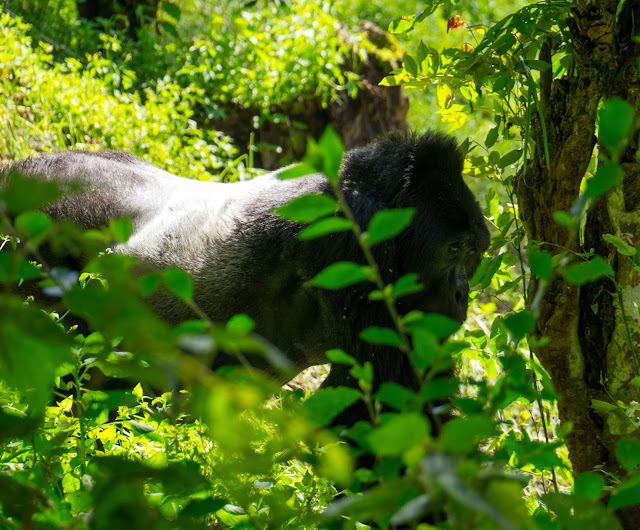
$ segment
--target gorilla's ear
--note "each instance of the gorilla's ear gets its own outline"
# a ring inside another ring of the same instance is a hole
[[[354,149],[346,153],[341,168],[340,177],[346,184],[350,182],[368,189],[383,200],[390,207],[413,204],[423,196],[443,187],[454,188],[462,184],[462,172],[464,157],[453,137],[441,133],[429,132],[419,135],[409,132],[394,132],[363,148]]]

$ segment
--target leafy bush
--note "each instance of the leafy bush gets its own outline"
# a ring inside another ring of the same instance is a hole
[[[237,151],[228,138],[215,131],[198,128],[193,120],[193,104],[197,88],[193,85],[183,88],[171,81],[159,81],[154,89],[149,88],[139,92],[128,92],[134,77],[133,72],[115,68],[112,62],[96,54],[85,65],[74,59],[68,59],[65,64],[51,63],[50,46],[42,44],[34,49],[26,34],[27,26],[17,19],[0,12],[0,68],[4,73],[0,79],[0,100],[5,111],[0,120],[0,149],[16,159],[38,151],[80,147],[123,149],[152,160],[175,173],[205,178],[210,171],[219,170],[232,164]]]
[[[177,73],[179,78],[194,82],[205,90],[208,116],[219,117],[218,105],[231,104],[261,108],[268,112],[272,106],[305,98],[320,98],[325,105],[337,95],[337,91],[347,86],[351,91],[355,90],[357,75],[341,68],[345,56],[351,56],[351,48],[340,36],[340,24],[329,14],[327,5],[319,2],[295,2],[286,10],[273,5],[258,11],[246,11],[232,21],[232,28],[222,15],[215,15],[209,24],[211,35],[209,39],[195,41],[184,58],[184,65]]]

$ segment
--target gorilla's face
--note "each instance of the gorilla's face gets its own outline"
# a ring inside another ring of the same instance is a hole
[[[363,192],[350,203],[359,211],[367,209],[363,197],[369,197],[370,206],[393,208],[413,207],[416,211],[411,226],[388,245],[387,252],[395,257],[385,264],[390,268],[386,280],[392,282],[404,274],[418,273],[425,290],[410,297],[400,299],[399,303],[402,313],[415,308],[430,313],[435,311],[458,321],[464,320],[467,312],[469,281],[489,245],[489,234],[477,202],[462,177],[464,158],[454,139],[445,135],[429,132],[422,135],[407,135],[401,133],[387,137],[374,144],[347,153],[341,171],[342,179]],[[384,252],[378,250],[378,256],[385,258]]]
[[[466,320],[469,290],[469,280],[474,274],[483,254],[489,246],[489,234],[480,209],[472,193],[459,176],[458,182],[447,182],[446,187],[435,186],[432,194],[415,205],[416,215],[412,224],[400,243],[400,249],[416,249],[400,256],[401,273],[418,272],[421,282],[425,287],[425,291],[399,301],[403,310],[419,309],[427,313],[437,312],[460,322]]]

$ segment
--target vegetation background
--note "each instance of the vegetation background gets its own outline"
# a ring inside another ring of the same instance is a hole
[[[3,0],[0,4],[0,153],[3,163],[39,152],[69,149],[124,149],[185,178],[235,181],[303,158],[332,177],[340,151],[404,124],[453,132],[468,150],[464,174],[480,200],[492,232],[492,245],[473,279],[471,317],[449,341],[438,342],[454,330],[447,321],[407,314],[394,330],[372,330],[362,340],[395,345],[404,332],[412,339],[408,353],[423,384],[419,394],[389,383],[372,393],[370,367],[357,365],[347,352],[330,351],[331,361],[350,364],[362,391],[342,388],[313,392],[326,369],[314,370],[282,389],[266,377],[238,369],[212,373],[206,367],[212,341],[240,354],[253,346],[250,319],[241,315],[224,324],[199,320],[169,329],[141,301],[162,282],[187,303],[192,303],[190,278],[177,270],[135,279],[130,259],[99,251],[130,234],[131,224],[121,219],[102,231],[83,232],[52,221],[37,209],[57,195],[54,188],[18,180],[0,192],[0,494],[1,528],[318,528],[634,528],[640,526],[640,410],[638,252],[638,73],[640,5],[634,0],[514,2],[424,1],[286,2]],[[73,287],[59,269],[49,267],[41,251],[46,245],[67,253],[98,255]],[[359,398],[371,404],[371,420],[341,433],[325,428],[342,408]],[[62,299],[54,312],[10,293],[17,282],[40,280],[45,295]],[[436,434],[423,411],[425,404],[451,398],[459,412]],[[90,368],[128,383],[129,390],[92,390]],[[379,291],[391,304],[407,290],[406,280]],[[84,337],[71,324],[73,315],[87,317],[96,331]],[[374,456],[374,467],[355,469],[354,451]],[[440,373],[438,359],[455,360],[455,379]],[[146,388],[184,388],[152,397]],[[336,289],[339,280],[328,275],[319,283]],[[400,231],[403,222],[391,213],[388,224]],[[369,237],[392,237],[368,226]]]

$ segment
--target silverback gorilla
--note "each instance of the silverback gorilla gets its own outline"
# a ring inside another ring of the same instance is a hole
[[[69,183],[80,183],[81,193],[67,194],[44,210],[54,219],[71,219],[86,229],[106,225],[110,220],[128,215],[135,227],[130,239],[112,250],[136,257],[143,266],[158,269],[176,265],[194,277],[194,300],[213,321],[225,321],[237,313],[246,313],[256,322],[256,331],[278,346],[300,370],[326,362],[325,350],[339,347],[362,362],[372,361],[376,386],[390,380],[416,389],[415,374],[408,361],[398,350],[364,343],[359,338],[359,332],[370,325],[390,325],[384,303],[368,301],[369,283],[335,292],[311,288],[307,281],[332,262],[345,260],[363,262],[362,253],[352,233],[344,232],[305,242],[296,238],[302,227],[277,217],[273,209],[309,192],[332,193],[325,177],[319,174],[283,181],[276,172],[232,184],[195,181],[177,177],[133,156],[118,152],[89,152],[71,151],[30,158],[13,167],[23,175],[57,182],[64,189]],[[463,157],[454,140],[446,135],[395,133],[345,155],[340,171],[341,188],[358,223],[365,228],[374,213],[384,208],[413,207],[417,210],[411,226],[400,235],[374,247],[374,255],[384,279],[390,283],[409,272],[418,272],[425,291],[400,300],[400,313],[413,309],[440,313],[460,322],[466,318],[470,277],[488,246],[489,236],[479,206],[461,177]],[[173,325],[194,316],[189,308],[165,290],[151,297],[149,303],[158,315]],[[355,385],[345,364],[333,366],[324,386]],[[338,422],[350,425],[366,412],[355,406],[342,414]]]

